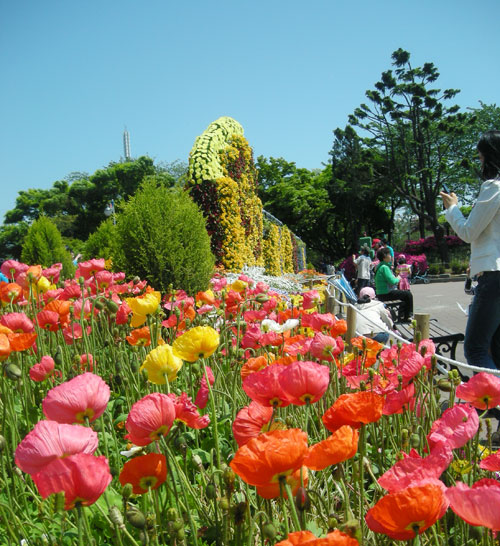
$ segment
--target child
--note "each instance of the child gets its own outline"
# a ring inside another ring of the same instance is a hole
[[[412,269],[411,265],[406,263],[406,258],[404,255],[400,255],[398,259],[398,264],[396,268],[396,275],[400,277],[400,280],[398,288],[401,290],[410,290],[410,286],[409,279],[411,277]]]
[[[371,259],[369,255],[370,250],[366,245],[361,248],[360,255],[357,259],[353,254],[353,261],[357,270],[357,283],[356,290],[358,294],[362,288],[370,285],[370,281]]]

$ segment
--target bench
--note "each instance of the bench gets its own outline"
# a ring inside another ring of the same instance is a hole
[[[436,353],[445,356],[445,353],[448,353],[450,358],[454,360],[456,359],[456,349],[458,342],[464,340],[464,334],[460,333],[454,333],[447,330],[438,323],[436,319],[431,319],[429,323],[429,337],[434,343],[436,347]],[[396,323],[395,328],[401,337],[409,341],[413,341],[414,333],[412,323]]]
[[[404,314],[404,302],[400,300],[395,300],[391,301],[387,301],[383,302],[386,308],[389,309],[394,324],[402,323]]]

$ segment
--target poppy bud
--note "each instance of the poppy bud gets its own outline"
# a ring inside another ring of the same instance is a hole
[[[267,522],[269,523],[264,524],[262,528],[262,531],[263,537],[269,540],[273,540],[276,536],[277,535],[277,531],[275,525],[271,522]]]
[[[55,363],[57,366],[61,366],[63,363],[63,358],[61,346],[58,345],[54,354],[53,359]]]
[[[176,448],[180,450],[181,451],[185,451],[187,448],[187,442],[185,436],[181,434],[177,437],[176,438],[174,442]]]
[[[360,380],[360,391],[366,391],[366,383],[363,379],[361,382]]]
[[[146,525],[146,518],[142,512],[135,508],[129,508],[126,513],[127,519],[132,526],[139,529],[143,529]]]
[[[437,386],[441,391],[446,392],[451,392],[452,388],[452,386],[451,382],[446,379],[442,378],[437,382]]]
[[[174,531],[178,531],[184,528],[184,523],[182,519],[178,518],[173,521],[172,522],[172,528]]]
[[[235,474],[231,467],[228,466],[224,469],[223,474],[223,479],[225,484],[229,486],[233,486],[235,479]]]
[[[54,511],[57,513],[61,513],[64,511],[65,501],[65,496],[64,492],[59,492],[54,495]]]
[[[0,454],[4,450],[7,444],[6,440],[4,436],[0,435]]]
[[[81,276],[78,278],[78,282],[81,287],[83,287],[83,286],[85,282],[85,280],[83,276]]]
[[[418,448],[420,445],[420,436],[416,433],[415,433],[410,436],[410,443],[411,447],[416,448]]]
[[[219,502],[219,507],[224,511],[228,511],[230,506],[229,503],[228,499],[226,497],[222,497]]]
[[[95,299],[94,302],[94,307],[99,310],[102,310],[104,308],[104,304],[102,300],[100,299]]]
[[[304,487],[299,487],[299,488],[295,496],[295,504],[298,510],[302,512],[309,509],[310,507],[310,500],[307,491]]]
[[[246,502],[242,501],[233,507],[233,511],[235,524],[239,525],[243,523],[244,522],[248,507]]]
[[[362,540],[360,524],[357,520],[352,519],[344,523],[340,528],[341,531],[353,538],[357,539],[361,545]]]
[[[427,351],[427,346],[423,345],[424,346],[420,347],[420,353],[422,357],[425,357],[425,355]]]
[[[109,515],[110,519],[114,524],[120,528],[123,528],[124,526],[123,516],[122,516],[121,512],[117,506],[114,505],[110,507],[109,511]]]
[[[192,461],[195,466],[201,469],[202,467],[203,469],[203,463],[199,455],[195,454],[192,457]]]
[[[294,426],[294,422],[292,417],[291,416],[287,416],[285,420],[286,426],[290,428],[292,428]]]
[[[176,539],[180,541],[183,541],[185,537],[185,532],[184,528],[181,528],[176,531]]]
[[[133,485],[129,483],[127,483],[123,486],[122,491],[122,495],[123,499],[129,499],[133,492]]]
[[[174,311],[175,316],[179,318],[181,313],[180,309],[178,307],[174,307],[173,313]]]
[[[209,483],[206,487],[205,491],[207,498],[212,500],[215,499],[217,495],[217,491],[215,486],[213,483]]]
[[[112,313],[116,313],[118,311],[119,307],[117,303],[112,300],[106,300],[106,306],[108,310]]]
[[[407,442],[409,437],[409,433],[408,429],[404,428],[401,431],[401,435],[403,443],[405,443]]]
[[[255,300],[259,303],[266,303],[270,299],[268,295],[264,294],[258,294],[255,298]]]
[[[329,530],[330,530],[334,529],[338,527],[338,522],[337,518],[333,515],[332,514],[328,516],[328,520],[327,522]]]
[[[21,370],[17,365],[13,363],[10,363],[5,366],[4,370],[7,377],[8,378],[14,381],[16,381],[21,378],[22,374]]]
[[[179,516],[177,509],[173,507],[169,508],[168,508],[166,512],[166,517],[167,521],[175,521]]]
[[[139,276],[135,276],[132,280],[134,284],[136,284],[140,282],[141,280]]]
[[[414,338],[414,342],[416,346],[417,347],[418,347],[422,339],[422,335],[420,331],[416,331],[415,334]]]
[[[194,362],[196,363],[191,364],[191,368],[192,372],[196,375],[199,375],[201,371],[201,366],[198,362]]]

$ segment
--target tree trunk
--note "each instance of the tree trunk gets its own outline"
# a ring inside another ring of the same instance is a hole
[[[445,236],[444,229],[440,224],[436,222],[432,227],[433,231],[435,237],[438,250],[442,263],[444,263],[446,267],[449,267],[449,251],[448,246],[446,242]]]

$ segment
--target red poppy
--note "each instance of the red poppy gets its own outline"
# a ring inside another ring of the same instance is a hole
[[[292,404],[300,406],[317,402],[324,394],[329,384],[330,375],[330,371],[329,367],[310,361],[296,361],[288,366],[285,366],[280,374],[278,379],[288,401]]]
[[[64,492],[66,510],[72,509],[77,503],[87,507],[97,501],[112,480],[107,459],[103,456],[96,457],[86,453],[79,453],[60,459],[56,459],[43,468],[43,469],[32,477],[42,498],[46,498],[55,493]]]
[[[500,471],[500,452],[498,451],[493,453],[482,459],[479,465],[481,469],[487,470],[489,471],[496,472]]]
[[[208,399],[210,390],[208,386],[205,374],[204,373],[200,381],[200,386],[196,396],[194,404],[200,409],[204,409],[208,403]],[[206,374],[208,377],[209,382],[211,386],[215,383],[215,378],[212,370],[209,366],[205,366]]]
[[[330,330],[334,325],[337,322],[334,316],[330,313],[322,314],[316,312],[309,314],[306,313],[302,314],[301,323],[302,328],[310,328],[316,331],[323,331]]]
[[[163,454],[151,453],[145,455],[139,456],[125,463],[119,476],[119,480],[122,485],[129,483],[133,486],[133,494],[139,494],[147,493],[150,490],[157,489],[166,480],[167,470],[166,458]]]
[[[303,466],[303,461],[308,452],[307,439],[307,434],[299,429],[290,429],[286,430],[276,430],[259,435],[238,449],[230,464],[234,472],[239,475],[242,480],[251,485],[264,486],[273,483],[279,483],[280,479],[285,479]]]
[[[409,540],[422,533],[444,515],[448,505],[442,487],[432,482],[424,485],[407,488],[384,496],[367,513],[365,519],[368,526],[372,531],[384,534],[396,540]]]
[[[351,458],[356,454],[358,446],[359,433],[350,426],[345,425],[336,430],[330,437],[310,447],[309,452],[303,464],[312,470],[321,470],[335,464],[342,462]]]
[[[466,382],[458,386],[456,390],[456,397],[471,403],[474,407],[482,410],[494,408],[500,404],[500,378],[485,372],[480,372],[475,374]]]
[[[408,385],[399,391],[395,390],[391,390],[386,396],[383,408],[383,415],[403,414],[403,409],[409,410],[413,410],[416,402],[415,397],[415,387],[413,382]]]
[[[384,397],[368,390],[354,393],[349,393],[341,395],[323,416],[322,420],[326,428],[333,432],[344,425],[349,425],[355,428],[359,428],[364,424],[378,421],[382,415]]]
[[[470,488],[465,484],[461,482],[457,482],[455,487],[448,488],[446,495],[452,509],[458,516],[471,525],[478,526],[483,526],[495,531],[500,531],[500,484],[496,480],[486,479],[478,481]]]
[[[45,330],[56,332],[59,328],[59,320],[60,316],[57,312],[48,310],[41,310],[37,315],[37,322],[40,327]]]
[[[280,383],[279,379],[280,373],[287,367],[282,365],[274,364],[252,374],[245,378],[242,385],[243,389],[250,398],[265,406],[278,407],[284,407],[289,405],[290,403]]]
[[[234,437],[239,447],[243,446],[251,439],[268,430],[267,426],[272,417],[273,409],[267,406],[263,406],[256,402],[252,401],[249,405],[240,410],[234,419],[232,427]]]

